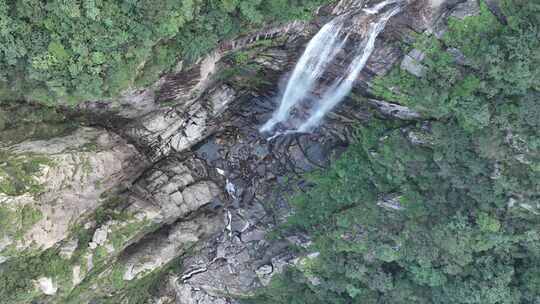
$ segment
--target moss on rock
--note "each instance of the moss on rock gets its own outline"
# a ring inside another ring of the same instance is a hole
[[[42,213],[37,209],[29,205],[19,206],[0,206],[0,238],[6,238],[12,240],[17,240],[21,239],[26,231],[27,231],[42,218]],[[6,250],[0,250],[3,252]]]
[[[28,153],[22,154],[15,154],[7,150],[0,150],[0,193],[1,193],[11,196],[15,196],[27,193],[35,194],[44,190],[36,178],[42,173],[42,166],[49,166],[53,164],[53,161],[49,158],[43,155],[33,154]]]

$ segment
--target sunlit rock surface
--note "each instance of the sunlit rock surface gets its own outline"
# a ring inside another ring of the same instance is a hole
[[[118,135],[102,129],[81,128],[69,135],[48,140],[28,141],[3,149],[8,156],[7,168],[3,172],[3,182],[6,187],[0,194],[0,208],[10,211],[25,210],[29,214],[20,222],[12,223],[20,228],[12,234],[9,230],[1,232],[11,245],[3,246],[6,251],[9,247],[18,251],[31,248],[41,250],[50,248],[67,237],[72,226],[83,216],[96,210],[104,201],[99,197],[107,191],[131,182],[137,177],[148,164],[145,157]],[[23,170],[32,166],[34,170]],[[18,190],[7,190],[8,186]],[[17,167],[21,172],[13,172]]]

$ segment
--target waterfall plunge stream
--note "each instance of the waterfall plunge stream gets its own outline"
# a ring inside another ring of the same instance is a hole
[[[279,107],[268,121],[260,128],[260,132],[272,132],[276,125],[288,120],[292,109],[307,99],[313,99],[312,92],[319,83],[323,74],[328,66],[332,62],[348,41],[349,35],[342,35],[341,33],[347,14],[335,18],[324,26],[310,41],[299,61],[295,67],[282,96]],[[366,14],[371,15],[377,14],[389,4],[396,4],[395,6],[378,16],[369,26],[365,37],[354,54],[345,74],[332,82],[317,101],[309,116],[295,128],[282,132],[277,132],[273,137],[284,134],[309,132],[320,124],[325,115],[343,100],[351,91],[356,80],[365,66],[374,49],[376,39],[385,27],[389,19],[400,12],[402,0],[386,0],[362,11]]]

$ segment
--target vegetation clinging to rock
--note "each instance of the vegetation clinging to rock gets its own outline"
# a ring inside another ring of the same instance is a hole
[[[293,199],[295,211],[286,228],[308,232],[315,240],[309,250],[321,253],[308,272],[295,267],[274,280],[270,287],[246,303],[253,303],[534,303],[540,299],[538,284],[540,247],[539,188],[539,142],[536,109],[539,104],[540,7],[533,1],[504,1],[503,10],[509,21],[507,26],[502,24],[482,5],[481,14],[461,21],[452,20],[447,35],[440,41],[430,37],[422,37],[415,46],[428,56],[422,63],[427,67],[426,76],[419,78],[398,70],[378,82],[375,92],[389,100],[398,101],[424,114],[431,121],[409,123],[374,120],[358,130],[357,141],[330,169],[312,174],[307,178],[314,186]],[[458,63],[448,50],[452,48],[460,49],[467,63]],[[431,142],[411,141],[410,132],[425,133]]]
[[[42,187],[36,178],[41,174],[42,166],[47,165],[52,165],[54,162],[47,157],[41,155],[27,154],[14,154],[5,150],[0,150],[0,193],[8,195],[19,195],[25,193],[37,193],[41,191]]]
[[[32,0],[18,1],[0,0],[0,100],[28,99],[52,104],[63,103],[75,103],[85,100],[94,100],[116,96],[122,90],[135,84],[146,85],[156,80],[159,75],[175,65],[179,58],[189,62],[212,50],[218,42],[271,22],[283,22],[289,20],[309,17],[316,6],[329,1],[321,0],[287,1],[283,0],[264,1],[256,0],[178,0],[136,1],[85,0],[81,1],[42,1]]]

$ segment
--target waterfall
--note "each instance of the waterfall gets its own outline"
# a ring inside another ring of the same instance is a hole
[[[289,118],[291,110],[305,100],[309,98],[329,64],[334,60],[336,56],[344,47],[348,39],[349,35],[340,35],[345,19],[340,15],[324,26],[311,40],[293,71],[282,96],[279,108],[275,111],[270,119],[260,128],[260,132],[271,132],[277,124],[285,122]],[[272,138],[279,135],[300,132],[309,132],[321,122],[325,115],[343,100],[351,91],[355,81],[365,66],[374,49],[376,39],[385,27],[388,20],[400,11],[402,0],[387,0],[368,8],[362,9],[366,14],[371,15],[377,14],[389,4],[400,3],[389,10],[385,12],[369,25],[367,35],[360,44],[357,52],[353,53],[353,58],[344,76],[338,78],[327,88],[318,102],[312,109],[308,118],[296,128],[281,133],[277,133]]]
[[[325,115],[327,113],[333,109],[336,105],[348,95],[352,89],[355,81],[361,73],[374,49],[376,38],[385,27],[386,24],[389,19],[400,11],[400,7],[398,6],[387,12],[376,22],[370,26],[368,37],[362,42],[362,46],[350,65],[346,76],[340,78],[334,82],[324,94],[322,98],[322,101],[308,120],[301,125],[298,129],[299,132],[309,132],[312,128],[317,126]]]
[[[311,40],[308,44],[306,49],[295,68],[288,83],[280,105],[278,109],[269,121],[261,127],[261,132],[271,131],[276,124],[284,121],[288,118],[290,110],[293,107],[308,95],[314,87],[317,81],[325,70],[327,66],[335,57],[342,48],[347,39],[338,39],[342,26],[337,17],[322,28]]]

